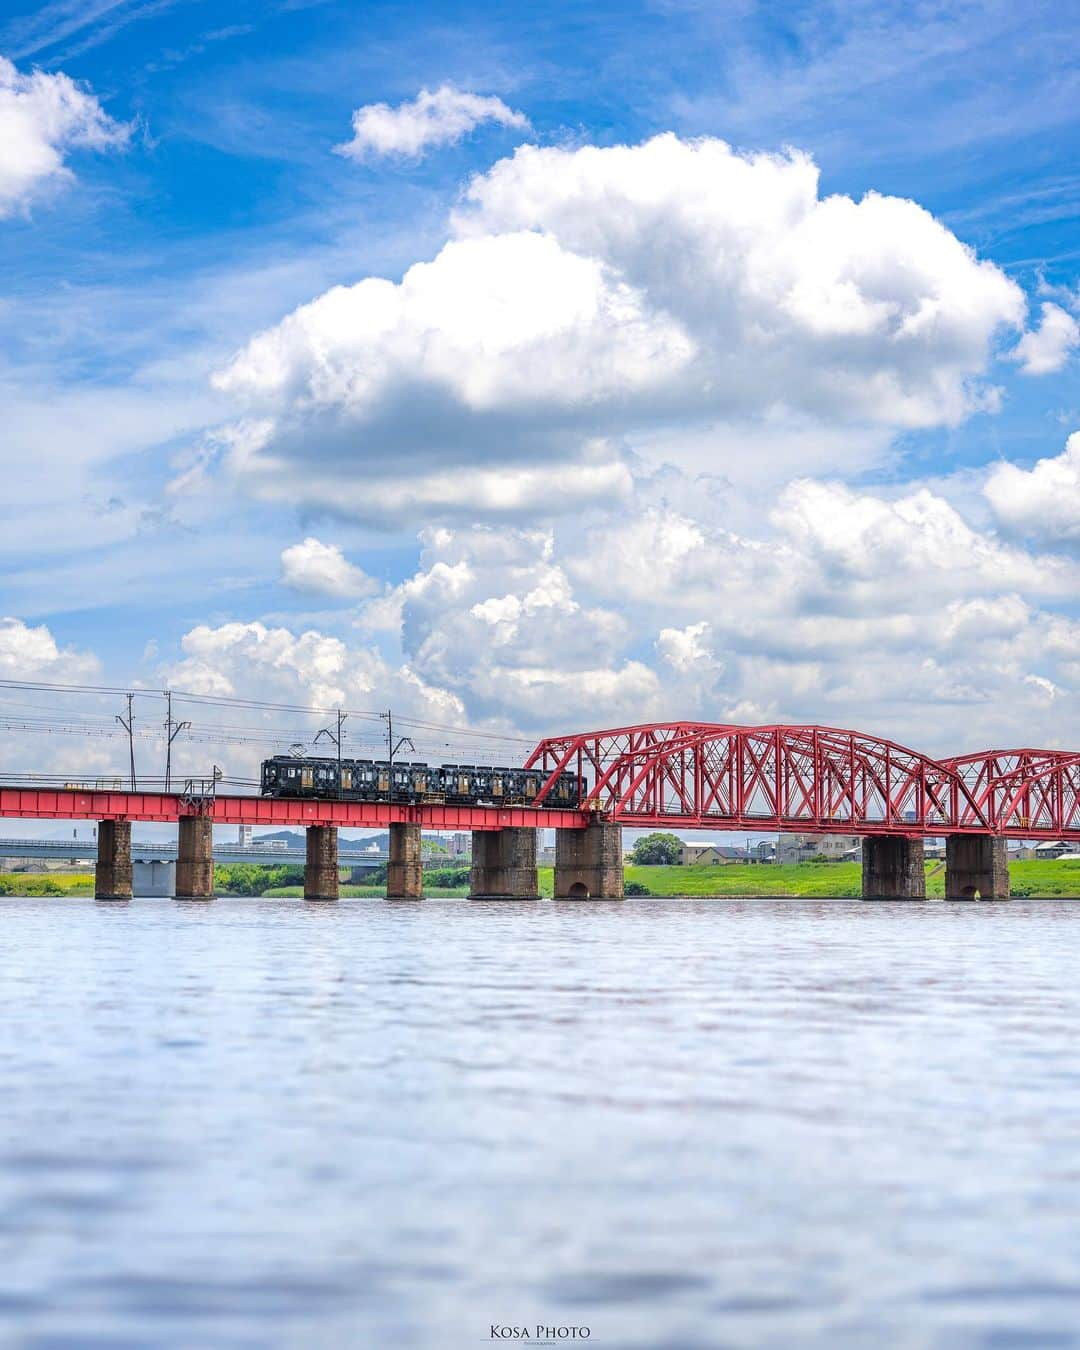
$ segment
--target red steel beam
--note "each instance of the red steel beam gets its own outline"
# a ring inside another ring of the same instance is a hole
[[[587,812],[554,808],[390,804],[278,798],[238,795],[218,795],[207,800],[201,809],[217,824],[244,824],[278,826],[336,825],[344,827],[383,828],[392,823],[416,823],[426,829],[477,830],[528,826],[578,829],[586,827],[593,817]],[[81,790],[20,786],[0,786],[0,818],[8,818],[171,821],[200,812],[200,806],[178,794],[131,792],[111,790]]]

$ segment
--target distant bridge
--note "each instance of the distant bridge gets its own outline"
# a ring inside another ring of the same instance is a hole
[[[93,860],[97,850],[96,840],[0,839],[0,858],[28,858],[78,861]],[[304,847],[288,846],[281,848],[256,844],[242,846],[238,844],[213,843],[213,861],[227,864],[244,863],[304,866],[307,852]],[[132,862],[175,862],[178,856],[178,844],[174,842],[153,843],[142,841],[131,841]],[[339,862],[342,867],[373,869],[388,864],[389,853],[344,848],[339,850]]]

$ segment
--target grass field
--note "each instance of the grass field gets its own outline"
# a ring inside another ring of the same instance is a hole
[[[861,866],[857,863],[803,863],[786,865],[668,866],[642,867],[626,865],[624,881],[644,886],[656,897],[752,897],[791,896],[813,898],[858,898],[861,888]],[[1080,862],[1051,862],[1031,861],[1013,863],[1009,869],[1013,895],[1047,897],[1080,895]],[[940,898],[944,896],[944,864],[927,862],[927,895]],[[342,897],[378,897],[385,893],[381,887],[342,885]],[[538,868],[540,895],[550,897],[553,892],[553,868]],[[455,888],[427,888],[425,893],[435,899],[466,896],[467,886]],[[271,896],[301,897],[302,887],[282,887],[266,892]]]
[[[857,897],[861,890],[861,865],[857,863],[803,863],[783,865],[746,865],[683,867],[625,867],[625,880],[645,885],[656,896],[764,896]],[[1080,896],[1080,862],[1021,861],[1010,864],[1010,884],[1014,896]],[[927,862],[927,896],[943,898],[945,873],[942,862]]]
[[[0,895],[35,896],[94,895],[94,873],[72,873],[50,872],[46,873],[0,873]]]
[[[848,898],[860,895],[861,871],[859,863],[805,863],[784,865],[758,865],[641,867],[629,865],[625,868],[625,882],[645,887],[649,894],[659,897],[752,897],[791,896],[813,898]],[[1013,862],[1010,867],[1011,890],[1015,896],[1080,898],[1080,862],[1033,861]],[[0,874],[0,895],[58,896],[94,894],[93,873],[52,873],[42,874]],[[927,895],[940,898],[944,895],[944,864],[939,862],[927,862]],[[377,898],[386,894],[383,887],[345,884],[340,891],[344,898]],[[455,898],[467,895],[467,886],[449,888],[431,887],[424,892],[432,898]],[[538,868],[540,895],[550,897],[553,892],[553,868]],[[265,893],[269,897],[299,898],[303,893],[301,885],[269,888]]]

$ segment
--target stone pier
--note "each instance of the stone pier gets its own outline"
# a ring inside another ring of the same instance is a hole
[[[948,900],[1004,900],[1010,897],[1007,850],[1006,839],[980,835],[955,835],[946,839],[945,895]]]
[[[306,832],[306,859],[304,879],[304,898],[311,901],[320,900],[336,901],[339,897],[338,836],[337,826],[308,826]]]
[[[206,816],[182,816],[179,821],[175,892],[177,899],[198,900],[210,900],[214,898],[213,830],[211,817]]]
[[[878,900],[925,900],[926,893],[923,840],[898,836],[868,836],[863,838],[862,857],[862,898]]]
[[[97,836],[97,854],[95,874],[95,898],[101,900],[131,900],[133,875],[131,852],[131,822],[126,820],[103,820],[98,823]]]
[[[574,899],[623,899],[624,887],[621,826],[597,820],[584,829],[556,829],[556,855],[554,879],[554,896],[555,900]]]
[[[421,847],[421,828],[419,824],[407,823],[392,823],[389,827],[389,859],[387,875],[387,900],[418,900],[423,898],[423,873]]]
[[[539,900],[537,869],[536,829],[531,827],[509,827],[486,831],[474,830],[472,834],[472,859],[470,879],[470,899],[483,900],[499,899],[522,900]]]

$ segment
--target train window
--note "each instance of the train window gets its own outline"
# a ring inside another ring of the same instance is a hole
[[[503,780],[501,775],[495,775],[492,779],[491,791],[493,796],[499,796],[503,795]]]
[[[313,788],[314,777],[313,770],[309,767],[304,767],[301,771],[301,785],[302,789],[309,790]]]
[[[351,768],[343,768],[341,775],[341,785],[342,789],[348,790],[352,788],[352,772]]]

